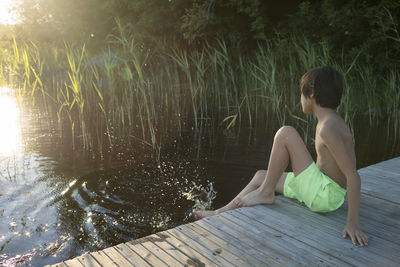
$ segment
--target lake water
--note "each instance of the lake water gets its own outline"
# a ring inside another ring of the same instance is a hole
[[[0,265],[13,266],[17,264],[39,266],[60,262],[87,252],[101,249],[170,228],[191,221],[190,212],[193,207],[208,207],[217,208],[231,200],[251,178],[256,171],[266,166],[274,134],[279,125],[270,126],[262,136],[248,144],[245,132],[239,142],[234,142],[227,137],[221,136],[217,146],[202,154],[201,160],[195,160],[192,146],[184,141],[172,142],[164,152],[164,156],[159,163],[152,158],[143,156],[140,160],[128,152],[120,151],[106,164],[91,161],[80,155],[69,156],[63,150],[46,117],[30,109],[20,108],[17,99],[11,97],[9,89],[0,88]],[[385,121],[370,126],[366,117],[362,117],[354,123],[358,168],[400,155],[400,139],[395,136],[393,127]]]

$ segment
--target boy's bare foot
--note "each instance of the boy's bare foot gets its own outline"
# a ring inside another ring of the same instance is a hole
[[[239,202],[239,198],[236,198],[223,207],[220,208],[216,210],[192,210],[192,212],[196,218],[196,219],[200,219],[206,217],[214,215],[219,214],[226,211],[235,209],[240,207],[242,206],[238,205]]]
[[[274,193],[270,194],[270,195],[263,193],[259,190],[254,190],[246,195],[242,198],[237,200],[237,205],[242,206],[253,206],[263,204],[273,204],[274,202],[275,197]]]
[[[208,210],[194,210],[191,212],[195,215],[196,219],[201,219],[205,217],[211,216],[217,214],[217,212],[216,211]]]
[[[237,207],[241,207],[243,206],[243,202],[241,198],[239,197],[237,197],[232,201],[235,206]]]

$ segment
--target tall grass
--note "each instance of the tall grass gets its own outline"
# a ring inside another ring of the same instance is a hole
[[[259,126],[276,120],[279,124],[294,123],[308,139],[314,122],[311,116],[304,116],[301,111],[298,81],[302,74],[310,68],[323,65],[332,65],[344,73],[345,87],[342,103],[338,110],[350,125],[358,114],[367,112],[372,122],[375,117],[390,116],[390,122],[399,126],[400,116],[400,95],[399,86],[400,74],[395,70],[383,75],[374,75],[372,67],[357,63],[358,57],[337,61],[330,53],[329,45],[325,43],[311,44],[307,39],[294,36],[288,39],[278,39],[260,46],[253,52],[245,55],[236,49],[228,49],[223,41],[198,51],[191,52],[163,47],[152,50],[137,45],[132,37],[126,34],[120,25],[119,35],[111,37],[107,48],[95,56],[84,45],[44,48],[31,43],[18,43],[14,40],[7,49],[7,55],[3,55],[0,71],[1,82],[17,89],[19,98],[29,97],[55,118],[62,138],[71,138],[73,149],[83,149],[101,157],[112,149],[116,140],[121,140],[128,145],[138,143],[149,146],[159,157],[163,146],[178,137],[191,132],[199,156],[203,141],[212,146],[218,139],[218,133],[223,132],[237,140],[242,132],[249,133],[249,138],[262,134]]]

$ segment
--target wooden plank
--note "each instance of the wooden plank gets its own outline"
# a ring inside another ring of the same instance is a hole
[[[76,258],[83,266],[90,267],[101,267],[101,266],[94,258],[89,255],[91,254],[85,254]]]
[[[118,266],[115,262],[108,257],[103,251],[99,251],[97,252],[93,252],[89,254],[102,266]]]
[[[214,263],[219,266],[232,266],[233,264],[227,261],[217,253],[210,249],[205,247],[197,242],[195,237],[188,237],[178,230],[178,227],[173,229],[168,230],[168,233],[173,236],[177,239],[184,243],[186,248],[190,249],[193,253],[202,255],[210,261]]]
[[[143,245],[140,243],[144,241],[142,239],[138,239],[133,241],[125,243],[129,248],[135,252],[144,259],[151,265],[156,266],[167,266],[167,263],[163,261],[164,260],[159,257],[159,255],[154,254],[143,246]]]
[[[396,174],[390,173],[386,171],[376,169],[371,167],[363,170],[359,170],[358,172],[360,175],[363,182],[363,179],[369,180],[372,182],[381,183],[382,185],[395,186],[399,186],[400,184],[400,174]]]
[[[255,253],[248,248],[245,251],[243,246],[236,247],[237,242],[230,238],[226,235],[224,235],[225,239],[229,239],[227,241],[217,236],[218,230],[211,232],[200,226],[199,223],[194,223],[185,225],[190,229],[194,231],[214,243],[218,246],[226,250],[235,255],[239,255],[242,260],[246,262],[247,265],[254,266],[259,266],[266,265],[266,262],[261,261],[257,258]],[[269,261],[272,262],[272,260]]]
[[[169,266],[182,266],[185,264],[182,264],[160,247],[156,245],[151,241],[153,240],[157,240],[161,239],[156,235],[152,235],[145,238],[141,239],[142,240],[140,244],[146,248],[146,249],[154,254],[155,254],[161,259]]]
[[[296,239],[288,236],[282,231],[277,231],[258,222],[257,228],[258,227],[263,230],[262,235],[268,234],[278,238],[271,239],[267,242],[274,242],[279,245],[283,249],[279,250],[282,251],[289,257],[297,262],[301,262],[308,266],[313,265],[317,262],[319,264],[338,265],[343,266],[347,266],[348,264],[340,259],[337,259],[326,253],[321,252],[312,247],[311,247]],[[241,224],[245,227],[246,221],[241,219],[239,221],[235,212],[229,219],[233,221],[237,224]]]
[[[379,224],[383,224],[388,227],[397,228],[400,226],[400,205],[396,203],[393,203],[383,199],[378,198],[362,193],[360,196],[360,209],[359,211],[360,221],[364,219],[364,217],[366,221],[372,221]],[[337,210],[333,212],[325,213],[319,213],[317,214],[329,216],[330,214],[340,212],[346,216],[347,216],[347,206],[348,204],[346,199],[343,205]],[[308,208],[304,205],[299,203],[297,200],[278,196],[280,199],[280,201],[293,203],[305,209]]]
[[[392,170],[399,173],[400,171],[400,157],[397,157],[392,159],[380,162],[376,164],[370,166],[376,167],[380,167],[384,169],[387,169]]]
[[[76,258],[66,261],[64,261],[64,264],[69,267],[80,267],[85,266]]]
[[[157,235],[161,238],[165,240],[165,242],[175,247],[189,259],[186,260],[186,264],[190,266],[221,266],[217,259],[210,259],[199,253],[194,249],[192,248],[187,244],[178,239],[169,232],[174,231],[172,228],[171,230],[165,231],[161,234],[163,235],[155,234]],[[215,263],[217,261],[218,265]]]
[[[377,235],[373,235],[373,234],[364,230],[364,231],[369,237],[369,246],[362,249],[366,250],[370,250],[369,254],[374,255],[375,258],[384,257],[396,261],[400,261],[400,246],[390,241],[384,239]],[[311,220],[306,223],[314,224],[316,228],[319,224],[323,224],[320,230],[325,230],[330,238],[335,239],[340,238],[341,231],[344,227],[345,223],[345,217],[340,221],[336,221],[328,217],[330,215],[323,215],[323,216],[313,213],[310,215],[300,214],[304,220]],[[336,236],[333,234],[335,231],[339,231]],[[349,238],[347,242],[350,242]],[[394,252],[394,255],[390,254]],[[318,216],[320,217],[315,217],[315,215]]]
[[[278,246],[273,242],[265,242],[266,239],[271,240],[278,238],[278,235],[272,236],[264,235],[264,233],[254,228],[244,229],[234,224],[229,220],[224,220],[224,214],[220,214],[211,218],[205,218],[201,223],[205,223],[213,226],[213,227],[221,229],[225,232],[235,236],[239,239],[241,244],[245,244],[255,252],[252,253],[258,253],[259,257],[263,256],[267,258],[271,258],[280,264],[284,264],[286,262],[290,263],[291,259],[286,257],[282,251],[282,247]],[[256,233],[253,235],[254,231]]]
[[[391,174],[388,174],[387,172],[377,165],[373,165],[359,170],[358,171],[361,177],[361,192],[375,197],[383,199],[400,204],[400,198],[398,197],[400,194],[400,172],[395,175],[393,174],[397,172],[393,172],[390,169]],[[400,160],[397,161],[400,163]]]
[[[254,220],[252,224],[255,224],[255,228],[247,228],[248,217],[243,215],[238,212],[232,211],[227,214],[225,213],[221,214],[222,223],[228,225],[236,230],[235,226],[232,226],[231,223],[239,225],[246,230],[249,240],[254,242],[256,240],[264,246],[267,245],[273,248],[268,248],[262,249],[264,253],[270,251],[281,259],[283,264],[295,264],[300,262],[305,265],[315,265],[316,263],[320,264],[347,266],[348,264],[340,259],[336,259],[328,254],[320,252],[314,248],[307,245],[302,242],[288,236],[282,231],[277,231]],[[241,240],[244,237],[240,236]]]
[[[112,249],[113,249],[124,257],[125,260],[129,262],[129,264],[131,264],[135,266],[151,266],[151,265],[125,244],[120,244],[118,245],[113,247]],[[124,266],[124,264],[120,264],[117,265]],[[108,255],[111,255],[109,254],[111,253],[107,252]]]
[[[127,258],[114,247],[112,247],[102,250],[103,253],[119,266],[134,266],[137,261],[132,260],[132,258]]]
[[[400,184],[398,185],[391,185],[387,183],[381,182],[365,179],[365,177],[364,176],[361,182],[361,193],[365,193],[374,192],[378,198],[385,199],[385,200],[399,204],[397,200],[398,196],[400,192]]]
[[[371,234],[400,245],[400,221],[395,217],[400,217],[400,208],[396,207],[391,207],[384,211],[381,207],[379,211],[370,207],[368,203],[363,202],[360,206],[359,222],[361,227]],[[348,205],[347,200],[343,206],[337,212],[327,215],[327,217],[334,219],[343,224],[344,224],[347,217]],[[396,209],[398,213],[392,217],[391,213],[395,211]],[[362,200],[366,198],[363,196]]]
[[[363,217],[378,221],[382,224],[387,225],[392,227],[396,227],[400,229],[400,204],[393,203],[382,199],[367,195],[361,193],[360,198],[360,213]],[[385,220],[382,220],[382,217],[385,217]],[[347,200],[345,206],[345,208],[347,204]]]
[[[181,237],[193,240],[194,244],[195,242],[199,253],[206,253],[211,254],[217,256],[218,254],[219,259],[223,260],[229,266],[240,266],[246,264],[237,256],[239,255],[234,255],[228,251],[211,242],[207,239],[199,234],[195,232],[190,229],[186,225],[182,225],[175,228],[181,235]]]
[[[400,178],[398,182],[392,181],[390,180],[394,180],[383,176],[378,177],[376,173],[363,172],[359,172],[359,173],[361,177],[361,185],[366,182],[379,188],[382,188],[386,191],[382,191],[382,194],[385,194],[387,190],[394,190],[399,191],[400,183]]]
[[[372,242],[370,242],[368,247],[363,247],[353,246],[349,240],[345,240],[340,237],[343,224],[337,225],[331,220],[323,220],[324,216],[319,215],[319,219],[313,221],[313,216],[318,215],[301,207],[300,213],[295,211],[288,205],[277,204],[266,207],[259,206],[239,211],[244,213],[252,219],[255,219],[267,225],[278,225],[287,229],[288,233],[292,235],[296,235],[299,239],[308,244],[323,251],[328,251],[332,255],[340,257],[344,260],[352,264],[372,263],[389,264],[399,260],[400,255],[398,250],[398,246],[390,242],[383,240],[378,237],[374,237]]]
[[[368,264],[370,259],[361,258],[356,261],[353,258],[354,251],[349,251],[354,249],[350,242],[343,240],[332,238],[323,231],[309,222],[305,221],[298,217],[298,214],[295,214],[295,218],[292,218],[275,210],[270,208],[267,210],[260,210],[259,207],[251,207],[238,211],[250,217],[248,219],[254,219],[265,225],[277,230],[278,228],[284,230],[286,234],[295,238],[314,248],[343,260],[350,264]],[[277,204],[270,207],[273,207],[277,208]]]
[[[178,261],[179,261],[180,264],[185,265],[196,265],[193,260],[177,248],[170,243],[165,240],[171,237],[164,231],[165,232],[160,232],[152,236],[158,237],[157,238],[159,239],[153,239],[153,243],[162,249]]]
[[[326,227],[327,234],[331,234],[336,231],[341,232],[340,228],[343,228],[345,224],[346,218],[339,215],[337,211],[328,213],[324,213],[320,214],[312,212],[297,205],[293,205],[283,198],[278,200],[278,201],[283,203],[282,208],[283,211],[289,214],[292,213],[296,213],[297,217],[299,217],[305,220],[309,223],[322,224],[321,229]],[[387,249],[388,251],[393,250],[399,249],[400,247],[392,242],[387,240],[382,239],[380,236],[375,236],[369,233],[370,237],[374,239],[374,243],[377,247],[370,253],[385,254],[384,250]],[[400,253],[398,256],[400,261]],[[379,246],[375,243],[380,243]],[[371,245],[367,248],[370,249]]]
[[[359,224],[362,230],[377,236],[383,239],[395,243],[400,244],[400,221],[391,217],[392,212],[398,212],[397,217],[400,217],[400,208],[393,205],[387,205],[379,207],[379,206],[374,209],[374,202],[371,197],[363,195],[361,197],[361,201],[359,217]],[[324,214],[320,214],[344,226],[347,216],[347,200],[343,206],[334,212]],[[293,199],[282,198],[282,202],[289,204],[298,205]],[[388,202],[374,198],[376,201],[388,203]]]
[[[360,172],[368,171],[369,170],[381,173],[384,175],[393,176],[398,178],[400,173],[400,157],[387,161],[381,162],[376,164],[365,167],[358,170]]]
[[[364,194],[370,195],[377,198],[384,199],[391,202],[395,203],[400,204],[399,191],[397,188],[389,189],[391,190],[385,190],[388,189],[382,186],[377,186],[374,184],[364,181],[362,183],[361,189],[361,193],[366,193]]]
[[[384,215],[375,216],[369,212],[366,213],[363,207],[366,204],[363,204],[360,209],[360,219],[359,224],[362,230],[367,233],[385,240],[400,245],[400,227],[400,221],[395,222],[399,226],[392,226],[384,224],[385,220],[386,221],[392,220]],[[346,221],[347,213],[347,203],[345,202],[343,206],[339,209],[337,211],[324,214],[317,214],[317,216],[322,216],[325,218],[314,218],[320,220],[327,220],[327,224],[328,222],[333,221],[336,223],[334,227],[343,227]],[[288,205],[299,205],[291,200],[292,199],[282,198],[281,201]],[[365,218],[366,214],[372,218]]]
[[[45,267],[53,266],[54,267],[67,267],[67,265],[63,262],[58,263],[53,265],[45,265]]]
[[[398,173],[392,170],[383,170],[378,167],[374,167],[372,166],[367,168],[358,170],[358,173],[363,175],[367,175],[371,176],[376,177],[377,180],[389,181],[394,184],[397,185],[400,183],[400,173]]]
[[[398,173],[392,172],[388,170],[381,170],[377,167],[368,167],[368,168],[357,170],[357,171],[361,176],[366,175],[366,176],[374,178],[373,180],[380,181],[387,181],[395,185],[398,185],[400,178],[400,173]]]
[[[379,166],[370,166],[359,171],[363,172],[374,172],[381,175],[382,176],[389,179],[393,182],[398,182],[398,181],[400,178],[400,171],[396,170],[392,168],[386,168]]]
[[[258,263],[262,263],[269,266],[282,266],[282,264],[274,258],[278,257],[276,254],[270,253],[270,255],[266,255],[269,253],[264,253],[263,249],[258,246],[254,244],[256,242],[249,242],[244,238],[240,238],[240,235],[228,225],[223,224],[223,227],[219,227],[219,220],[221,216],[218,215],[211,218],[206,218],[197,222],[196,226],[199,227],[213,235],[217,238],[227,243],[235,248],[235,251],[238,250],[240,251],[245,249],[246,253],[243,257],[247,262],[247,258],[251,257],[255,258],[249,262],[256,260],[255,265],[258,265]],[[224,227],[230,229],[227,231],[224,228]],[[231,234],[235,231],[234,235]]]
[[[255,239],[249,234],[238,228],[237,226],[230,222],[225,222],[223,219],[223,214],[212,216],[212,217],[203,219],[197,222],[199,225],[207,229],[210,229],[214,234],[222,238],[231,239],[231,244],[237,244],[238,248],[241,249],[246,248],[246,252],[250,255],[255,257],[264,262],[268,265],[279,266],[283,266],[289,263],[288,260],[290,260],[281,255],[280,250],[275,249],[270,246],[267,246],[265,240],[270,238],[268,236],[264,236],[261,232],[254,235],[258,238]],[[227,237],[229,234],[229,238]]]
[[[232,235],[236,235],[244,243],[255,251],[265,256],[270,257],[281,264],[288,263],[295,263],[284,251],[283,247],[282,247],[273,240],[279,239],[281,235],[271,235],[260,230],[256,227],[252,227],[246,228],[233,223],[230,216],[231,212],[228,213],[225,213],[209,218],[204,219],[204,223],[205,222],[216,227],[220,227],[226,232],[230,233]],[[229,216],[228,220],[225,216]],[[270,242],[266,242],[267,239]]]
[[[208,239],[208,235],[204,236],[196,232],[191,229],[186,225],[182,225],[177,227],[179,231],[188,237],[192,237],[195,241],[203,246],[203,249],[208,249],[209,251],[210,249],[213,254],[217,254],[222,258],[223,258],[232,266],[245,266],[246,262],[241,259],[241,255],[236,255],[232,253],[231,252],[228,247],[222,246],[222,247]]]

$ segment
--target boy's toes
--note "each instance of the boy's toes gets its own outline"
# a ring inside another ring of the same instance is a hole
[[[234,202],[237,207],[242,207],[244,203],[243,202],[241,198],[235,198],[233,202]]]
[[[217,211],[207,210],[192,210],[192,212],[196,219],[200,219],[210,216],[218,214],[215,212]]]

